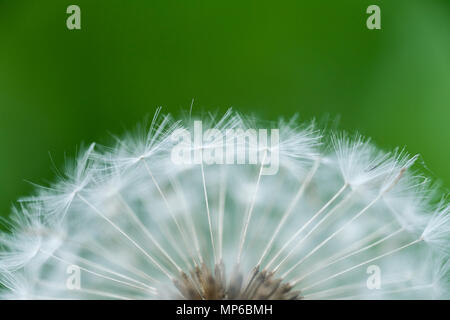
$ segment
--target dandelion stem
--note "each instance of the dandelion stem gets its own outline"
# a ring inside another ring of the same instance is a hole
[[[218,261],[216,259],[216,251],[214,241],[213,233],[212,229],[211,216],[209,207],[207,190],[206,185],[204,169],[203,163],[203,159],[201,159],[201,163],[200,163],[202,179],[204,195],[208,221],[209,231],[212,246],[213,254],[214,261]]]
[[[154,238],[152,234],[150,232],[143,224],[134,211],[126,202],[120,194],[118,194],[119,201],[121,202],[124,207],[125,207],[126,211],[144,233],[160,251],[175,267],[179,272],[182,270],[176,263],[172,258],[161,246]]]
[[[312,168],[304,181],[301,185],[298,191],[294,197],[286,211],[283,213],[282,217],[275,230],[272,236],[264,250],[257,264],[260,265],[272,246],[273,243],[278,234],[295,207],[297,203],[302,196],[306,188],[309,184],[318,168],[321,160],[316,160]]]
[[[349,225],[363,214],[377,202],[383,195],[391,190],[399,181],[404,174],[407,169],[407,165],[399,170],[399,172],[394,178],[392,182],[386,187],[381,189],[378,195],[365,207],[340,228],[328,237],[317,246],[311,251],[303,258],[294,265],[294,268],[302,263],[313,254],[322,247],[329,241],[342,231]],[[303,240],[296,244],[296,245],[290,252],[288,255],[289,256],[299,244],[309,236],[309,233]],[[287,260],[287,256],[275,269],[276,270]],[[318,223],[321,224],[325,220],[327,216]],[[315,229],[314,227],[312,231]]]
[[[373,200],[364,208],[360,211],[354,216],[346,223],[344,225],[334,232],[308,253],[308,254],[298,261],[291,269],[294,269],[300,265],[317,251],[321,248],[338,234],[341,232],[349,225],[355,220],[368,210],[380,197],[381,196],[378,196]],[[285,262],[288,257],[287,257],[277,266],[276,270],[277,269],[281,266],[281,264]],[[303,238],[301,242],[303,242]]]
[[[90,267],[106,272],[115,276],[119,277],[147,288],[151,290],[155,290],[155,288],[144,283],[140,281],[130,277],[118,272],[112,270],[89,260],[81,257],[82,256],[75,256],[67,252],[64,253],[68,254],[77,260],[81,262]]]
[[[359,281],[354,283],[339,286],[328,289],[317,291],[310,294],[303,295],[304,300],[305,299],[323,299],[324,297],[331,296],[335,295],[343,291],[359,288],[364,288],[368,285],[364,282]],[[407,279],[405,280],[395,281],[391,281],[383,282],[383,286],[392,285],[396,285],[410,281],[412,279]]]
[[[345,285],[340,286],[329,289],[318,291],[317,291],[313,293],[302,296],[305,299],[323,299],[323,298],[328,296],[332,296],[346,290],[349,290],[363,287],[367,284],[359,282],[353,284]]]
[[[78,266],[80,269],[88,273],[101,278],[114,282],[131,287],[138,289],[143,290],[147,292],[151,292],[154,288],[151,289],[139,286],[132,283],[131,283],[110,277],[96,272],[91,270],[84,267]],[[41,252],[59,261],[69,265],[72,265],[73,263],[66,260],[53,254],[41,249],[40,250]]]
[[[311,271],[305,274],[301,277],[298,278],[293,282],[297,283],[304,279],[310,275],[325,268],[350,257],[363,252],[386,241],[404,231],[404,230],[403,226],[392,233],[373,243],[362,248],[349,253],[331,262],[325,264],[318,268],[314,269]],[[282,278],[284,278],[297,267],[295,265],[287,271],[282,275]]]
[[[110,224],[115,229],[123,236],[129,241],[142,253],[161,271],[170,279],[172,280],[172,275],[163,267],[150,255],[134,240],[128,235],[119,227],[107,217],[99,210],[87,200],[82,196],[78,193],[78,197],[85,203],[96,213]]]
[[[385,253],[371,259],[365,261],[335,274],[330,276],[315,283],[304,288],[303,289],[304,291],[314,287],[322,283],[332,279],[350,271],[367,264],[380,259],[384,257],[395,253],[411,246],[423,241],[423,239],[419,238],[402,246]],[[293,281],[292,286],[294,286],[298,283]]]
[[[288,240],[267,265],[265,268],[268,269],[276,260],[282,253],[298,236],[306,228],[322,213],[344,192],[348,185],[344,184],[331,199],[308,220],[292,237]],[[345,203],[347,199],[352,195],[350,193],[346,198],[336,205],[325,217],[322,221],[329,215],[334,212],[336,208]],[[282,260],[284,261],[286,259],[286,258]]]
[[[168,210],[169,214],[174,222],[184,242],[185,246],[187,246],[188,242],[187,238],[180,225],[178,221],[174,215],[166,197],[164,193],[160,187],[156,179],[153,174],[144,158],[142,160],[147,171],[157,189],[163,200]]]
[[[72,292],[75,293],[86,293],[86,294],[104,298],[108,298],[122,300],[131,300],[135,297],[126,297],[122,295],[118,295],[110,292],[99,290],[90,289],[84,288],[80,287],[82,288],[73,289]],[[67,290],[67,288],[63,287],[60,285],[55,284],[48,281],[38,280],[38,284],[39,283],[45,286],[52,288]],[[154,295],[157,295],[155,291]],[[51,299],[54,300],[56,299]]]
[[[403,292],[421,290],[431,288],[433,287],[433,284],[428,284],[424,285],[419,285],[400,289],[390,290],[384,290],[380,292],[375,292],[369,295],[368,297],[382,294],[403,293]],[[343,300],[354,299],[361,297],[361,295],[355,295],[351,296],[348,296],[339,298],[339,300]]]
[[[267,154],[267,150],[265,150],[264,155],[262,160],[255,187],[249,209],[246,216],[246,220],[244,225],[239,247],[239,251],[237,259],[237,264],[240,264],[241,257],[244,244],[247,233],[248,228],[252,215],[252,214],[256,200],[256,198],[260,183],[262,175],[262,172],[264,168],[264,164],[266,159]]]
[[[143,271],[132,266],[125,264],[121,260],[111,256],[110,252],[108,252],[109,249],[95,243],[89,243],[89,246],[85,246],[82,244],[72,240],[69,240],[86,250],[105,259],[107,261],[120,267],[139,277],[144,278],[152,282],[159,282]]]
[[[391,221],[393,222],[387,224],[383,226],[366,236],[358,240],[353,242],[348,246],[339,251],[335,254],[331,256],[323,262],[326,263],[332,261],[343,256],[344,255],[349,253],[360,247],[370,243],[379,237],[385,235],[386,231],[385,230],[390,228],[393,224],[394,226],[395,221]]]
[[[172,184],[174,188],[175,192],[176,192],[180,195],[181,201],[183,205],[184,211],[186,214],[186,223],[189,227],[193,236],[193,240],[198,261],[201,266],[203,259],[201,254],[200,247],[198,238],[198,234],[193,222],[194,221],[194,217],[188,207],[184,193],[182,188],[177,178],[173,176],[172,180]],[[191,255],[195,257],[195,254]],[[195,265],[195,260],[194,263]]]
[[[225,201],[227,184],[225,171],[222,168],[221,173],[220,189],[219,194],[219,215],[218,219],[219,233],[219,261],[222,261],[223,255],[223,237],[224,219]]]
[[[77,291],[88,294],[105,298],[108,298],[122,300],[132,300],[135,298],[131,297],[126,297],[122,295],[118,295],[110,292],[103,291],[90,289],[81,288],[76,290]],[[157,293],[153,294],[156,295],[156,294]]]

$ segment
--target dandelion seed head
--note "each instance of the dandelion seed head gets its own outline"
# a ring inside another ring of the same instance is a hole
[[[449,205],[443,200],[437,207],[432,203],[439,190],[411,169],[417,158],[400,149],[384,152],[359,135],[321,132],[314,123],[301,124],[297,117],[269,124],[229,110],[222,117],[212,114],[178,120],[162,115],[158,109],[150,124],[115,139],[114,147],[89,145],[54,183],[46,187],[38,187],[35,196],[22,199],[12,214],[11,231],[0,236],[0,282],[4,288],[0,292],[2,298],[51,299],[307,299],[443,298],[448,292],[449,229]],[[186,161],[177,163],[173,157],[174,149]],[[276,168],[267,174],[264,169],[275,164]],[[369,288],[380,280],[380,289]],[[230,149],[234,152],[228,160]]]
[[[433,215],[430,219],[422,234],[422,238],[427,242],[435,249],[442,252],[446,255],[450,255],[450,248],[449,244],[450,238],[450,206],[447,204],[441,203],[439,208],[435,211]]]

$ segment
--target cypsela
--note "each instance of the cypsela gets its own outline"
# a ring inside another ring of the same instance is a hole
[[[270,147],[268,144],[268,129],[250,129],[244,130],[240,128],[234,129],[226,129],[224,134],[221,130],[214,128],[203,131],[202,121],[194,121],[193,138],[189,130],[182,128],[176,129],[171,135],[171,139],[177,143],[171,153],[171,158],[172,162],[178,165],[207,164],[252,164],[250,165],[262,164],[261,175],[274,175],[278,172],[279,166],[279,129],[270,129]]]

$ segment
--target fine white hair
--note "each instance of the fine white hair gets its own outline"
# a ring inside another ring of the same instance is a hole
[[[126,134],[111,147],[92,144],[82,150],[52,186],[37,186],[35,195],[21,199],[11,215],[11,230],[0,237],[0,297],[7,299],[149,299],[208,297],[336,299],[344,298],[367,299],[423,299],[448,297],[449,288],[450,224],[449,206],[445,199],[434,203],[439,191],[429,180],[412,170],[417,157],[398,149],[386,153],[360,135],[322,131],[313,123],[301,124],[297,118],[267,124],[229,110],[222,118],[212,113],[200,118],[173,119],[170,115],[161,115],[159,108],[149,125]],[[187,154],[225,148],[242,148],[257,155],[258,163],[174,163],[170,155],[179,142],[171,136],[174,132],[191,133],[196,127],[195,121],[202,121],[202,129],[211,132],[199,144],[178,144],[179,151]],[[258,139],[247,139],[249,132],[265,132],[259,128],[276,128],[278,141],[261,146]],[[264,175],[262,169],[276,154],[279,166],[275,174]],[[224,134],[228,130],[239,132],[230,138]],[[220,294],[212,292],[212,284]]]

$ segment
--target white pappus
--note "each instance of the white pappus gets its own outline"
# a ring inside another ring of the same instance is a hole
[[[222,118],[211,114],[195,120],[202,121],[202,130],[209,130],[202,141],[180,142],[173,133],[194,132],[194,118],[176,121],[169,115],[161,116],[158,109],[149,127],[126,134],[112,147],[91,145],[78,155],[55,184],[47,187],[37,187],[35,195],[20,200],[12,215],[11,230],[0,236],[0,298],[13,299],[403,299],[449,299],[450,212],[445,199],[434,205],[437,189],[425,178],[415,173],[412,167],[417,158],[399,150],[384,153],[363,137],[317,130],[314,123],[302,125],[295,119],[270,124],[277,132],[277,139],[251,139],[248,132],[260,132],[261,123],[229,110]],[[203,154],[219,148],[222,153],[227,147],[236,152],[256,152],[256,163],[216,163],[203,160]],[[179,152],[200,154],[200,161],[175,164],[171,156],[174,148]],[[277,156],[276,174],[264,174],[263,170]],[[232,136],[224,135],[228,129],[239,133]]]

